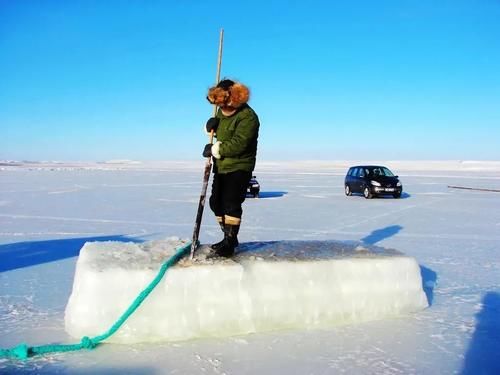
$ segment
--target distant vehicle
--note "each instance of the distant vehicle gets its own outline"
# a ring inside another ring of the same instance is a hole
[[[250,195],[254,197],[255,198],[259,197],[260,189],[260,185],[256,178],[256,176],[252,176],[252,177],[249,182],[247,188],[247,195]]]
[[[400,198],[402,193],[403,188],[398,176],[394,175],[387,167],[368,165],[366,166],[354,166],[349,169],[345,178],[345,195],[350,196],[354,193],[362,193],[366,199],[370,199],[375,196],[384,195],[391,195],[395,198]]]

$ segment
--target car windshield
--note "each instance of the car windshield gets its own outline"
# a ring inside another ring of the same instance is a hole
[[[370,176],[389,176],[391,177],[395,175],[387,168],[385,167],[373,167],[368,170],[369,177]]]

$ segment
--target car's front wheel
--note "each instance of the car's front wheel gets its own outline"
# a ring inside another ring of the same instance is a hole
[[[369,188],[367,187],[365,187],[363,191],[363,194],[366,199],[371,199],[373,196]]]
[[[349,186],[349,185],[346,184],[345,187],[345,192],[346,196],[351,196],[352,194],[352,192]]]
[[[397,199],[401,197],[401,193],[399,191],[398,193],[394,193],[393,196],[393,197]]]

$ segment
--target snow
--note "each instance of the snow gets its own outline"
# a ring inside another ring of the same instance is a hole
[[[420,312],[366,322],[314,329],[293,329],[219,338],[206,338],[188,341],[101,346],[94,350],[46,356],[23,362],[0,360],[0,373],[135,373],[245,374],[256,373],[320,374],[341,373],[371,374],[500,373],[497,355],[500,348],[500,263],[498,255],[500,244],[500,193],[447,188],[451,186],[500,189],[500,162],[460,161],[438,162],[370,161],[314,162],[260,162],[255,173],[261,185],[262,198],[246,200],[240,242],[331,241],[396,249],[417,260],[429,306]],[[191,238],[204,165],[202,160],[198,162],[160,162],[136,164],[84,163],[0,163],[0,347],[9,348],[23,342],[33,345],[76,342],[65,331],[64,312],[72,290],[78,252],[86,242],[101,241],[143,242],[163,240],[169,237]],[[346,197],[343,192],[343,179],[348,165],[365,163],[386,165],[401,177],[405,192],[401,199],[386,198],[366,200],[361,196]],[[220,229],[206,207],[200,239],[204,244],[220,240]]]
[[[324,241],[282,241],[252,243],[240,245],[238,255],[231,259],[207,259],[210,250],[207,245],[199,249],[194,260],[184,259],[172,269],[136,312],[108,342],[131,343],[186,340],[195,338],[231,336],[284,329],[307,329],[386,318],[418,311],[428,306],[418,264],[414,259],[396,251]],[[97,336],[107,331],[155,276],[162,263],[188,242],[173,239],[140,244],[111,241],[86,243],[81,250],[77,263],[73,288],[66,310],[65,319],[66,330],[72,337]]]

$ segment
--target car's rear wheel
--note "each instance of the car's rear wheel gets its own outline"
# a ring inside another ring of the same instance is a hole
[[[363,191],[363,194],[366,199],[371,199],[373,196],[369,188],[367,187],[365,187]]]
[[[346,184],[345,187],[345,192],[346,196],[351,196],[352,194],[352,192],[349,186],[349,185]]]

